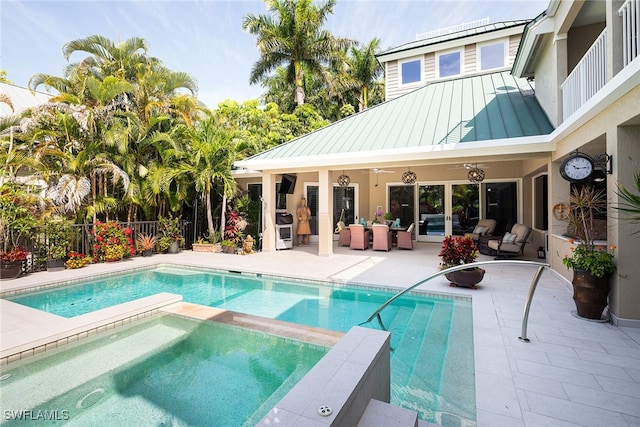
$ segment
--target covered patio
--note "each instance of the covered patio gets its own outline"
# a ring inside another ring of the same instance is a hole
[[[263,251],[275,250],[278,237],[275,222],[277,213],[285,211],[293,214],[304,196],[312,212],[312,241],[317,242],[317,254],[330,255],[333,251],[334,231],[339,220],[346,224],[384,220],[375,212],[388,212],[405,226],[415,224],[415,241],[438,242],[447,234],[460,235],[471,232],[480,218],[492,218],[498,221],[496,235],[505,234],[515,223],[524,223],[535,228],[531,246],[545,246],[546,215],[538,215],[539,227],[534,227],[531,197],[535,177],[547,173],[554,146],[547,136],[554,130],[533,95],[533,89],[526,80],[513,77],[508,71],[433,83],[262,153],[238,162],[235,177],[241,189],[261,196],[263,203]],[[287,177],[295,177],[295,183],[286,191],[280,191]],[[297,227],[297,219],[294,214],[294,232]]]

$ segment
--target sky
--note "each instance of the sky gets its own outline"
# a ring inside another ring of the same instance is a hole
[[[154,0],[67,1],[53,0],[1,0],[0,5],[0,70],[6,71],[8,79],[15,85],[26,87],[30,78],[38,72],[62,77],[67,63],[61,52],[66,43],[95,34],[104,36],[117,43],[132,37],[140,37],[146,40],[149,47],[148,55],[159,58],[170,70],[189,73],[198,83],[198,98],[212,109],[225,99],[232,99],[240,102],[258,97],[265,91],[259,84],[249,85],[249,77],[252,66],[259,58],[255,37],[242,29],[242,18],[249,14],[269,14],[264,2],[251,0]],[[333,13],[324,25],[334,36],[347,37],[366,44],[375,37],[380,38],[382,51],[415,40],[416,34],[488,17],[491,23],[520,19],[533,19],[547,8],[550,0],[437,0],[337,0]],[[70,58],[71,64],[82,60],[88,54],[76,51]]]

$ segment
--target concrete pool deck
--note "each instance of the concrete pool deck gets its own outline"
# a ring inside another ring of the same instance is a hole
[[[526,296],[535,268],[518,266],[496,265],[486,267],[487,273],[477,290],[451,288],[442,276],[420,286],[421,290],[472,297],[473,307],[477,413],[477,426],[640,426],[640,328],[617,327],[609,323],[591,322],[576,318],[570,283],[549,271],[543,272],[531,308],[527,335],[531,343],[518,341]],[[120,263],[92,265],[78,270],[34,273],[21,278],[0,283],[0,290],[3,294],[24,288],[44,286],[157,264],[170,264],[221,269],[338,282],[404,288],[437,271],[439,244],[417,243],[413,251],[392,250],[388,252],[355,251],[335,246],[333,256],[319,257],[315,246],[240,256],[185,251],[175,255],[155,255],[150,258],[137,258]],[[4,357],[7,350],[16,346],[36,348],[41,337],[67,327],[70,320],[1,300],[0,349]],[[492,259],[481,254],[479,261]]]

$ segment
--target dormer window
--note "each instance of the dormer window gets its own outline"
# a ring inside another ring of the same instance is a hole
[[[400,85],[404,85],[418,83],[422,82],[422,59],[414,59],[406,61],[400,63],[401,75]]]
[[[438,78],[442,78],[460,75],[461,73],[461,66],[462,50],[456,50],[443,53],[437,54],[437,66]]]
[[[495,43],[480,45],[478,47],[478,62],[480,71],[502,68],[505,66],[505,58],[506,56],[505,52],[506,42],[498,42],[500,43]]]

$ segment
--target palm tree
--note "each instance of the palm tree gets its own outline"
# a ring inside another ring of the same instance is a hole
[[[237,148],[235,138],[237,132],[222,125],[216,115],[212,114],[206,119],[200,122],[189,132],[191,145],[191,151],[189,155],[189,163],[185,165],[185,172],[189,173],[193,178],[196,190],[204,196],[207,216],[208,231],[211,236],[215,230],[212,213],[211,192],[216,188],[222,191],[223,201],[232,196],[235,191],[236,183],[231,173],[233,163],[236,159]],[[224,225],[224,220],[220,223]]]
[[[258,37],[257,44],[261,57],[254,65],[251,71],[250,80],[252,84],[262,81],[274,70],[281,65],[286,67],[287,80],[295,86],[295,100],[298,105],[304,104],[305,95],[303,84],[305,71],[325,75],[324,66],[331,62],[338,51],[345,49],[352,45],[354,41],[344,38],[337,38],[322,27],[329,14],[333,14],[333,9],[336,0],[327,0],[315,6],[311,0],[267,0],[267,6],[272,15],[246,15],[242,23],[243,28]]]
[[[369,105],[369,94],[372,88],[381,84],[378,80],[382,75],[383,69],[375,56],[376,51],[379,47],[380,43],[380,39],[374,38],[367,44],[360,49],[356,47],[351,47],[349,61],[351,75],[359,92],[359,112],[367,109]]]

